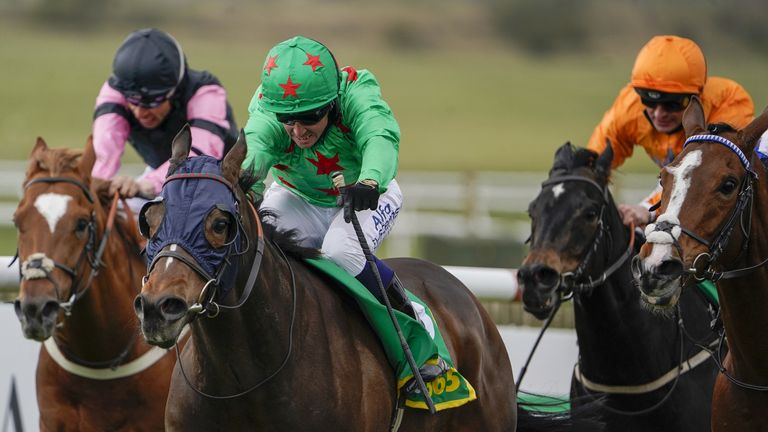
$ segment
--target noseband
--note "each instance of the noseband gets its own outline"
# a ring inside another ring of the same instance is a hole
[[[561,300],[570,300],[576,291],[589,292],[596,287],[601,285],[627,261],[631,255],[634,248],[634,227],[630,227],[630,240],[626,251],[607,269],[601,275],[595,279],[587,275],[588,282],[576,282],[583,278],[586,268],[598,249],[607,229],[604,219],[605,211],[610,200],[608,188],[600,185],[595,181],[589,178],[575,175],[567,175],[546,180],[542,184],[542,188],[559,183],[571,181],[585,182],[596,188],[600,193],[603,199],[598,220],[598,225],[592,245],[584,258],[573,272],[560,273],[557,290],[561,295]]]
[[[66,316],[70,316],[73,305],[88,292],[92,281],[98,273],[103,264],[101,260],[106,244],[114,222],[119,195],[115,193],[108,216],[107,223],[101,241],[97,247],[95,211],[91,211],[87,226],[87,240],[75,265],[71,267],[46,257],[44,253],[35,253],[29,256],[20,266],[20,280],[28,280],[43,278],[47,279],[53,283],[56,291],[58,304],[64,311]],[[23,186],[26,191],[32,184],[41,183],[51,184],[58,183],[69,183],[75,185],[82,191],[89,202],[94,205],[94,198],[87,186],[82,182],[70,177],[43,177],[30,180]],[[71,295],[67,301],[61,301],[58,285],[50,276],[54,268],[58,268],[68,275],[72,281]],[[92,269],[85,283],[80,287],[82,280],[77,271],[86,260]]]
[[[688,228],[681,226],[677,218],[667,218],[663,214],[656,223],[647,225],[646,232],[648,243],[673,243],[677,249],[681,259],[683,259],[682,249],[679,243],[679,236],[683,233],[700,243],[708,247],[709,251],[698,255],[694,260],[690,269],[684,270],[698,280],[710,279],[714,282],[721,279],[729,279],[743,276],[752,272],[767,263],[767,259],[754,266],[724,272],[716,271],[712,267],[724,250],[727,245],[733,230],[738,222],[744,239],[739,255],[745,253],[749,243],[752,214],[751,210],[754,201],[754,183],[758,178],[748,159],[735,143],[721,136],[712,134],[704,134],[690,136],[684,143],[684,147],[693,142],[714,143],[721,144],[733,152],[739,159],[747,174],[742,181],[736,204],[733,210],[712,242],[708,241]],[[703,261],[706,267],[702,272],[697,269],[698,261]],[[747,207],[751,211],[745,213]]]

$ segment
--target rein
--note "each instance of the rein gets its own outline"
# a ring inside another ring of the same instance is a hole
[[[605,283],[607,279],[626,263],[634,251],[635,235],[634,223],[630,227],[630,237],[627,248],[623,254],[596,279],[587,276],[590,281],[581,283],[574,282],[581,277],[588,263],[596,252],[606,229],[604,219],[605,209],[610,201],[608,189],[601,186],[590,178],[572,175],[546,180],[541,186],[546,186],[564,181],[580,181],[588,183],[598,189],[603,197],[603,204],[600,211],[598,231],[595,236],[592,247],[575,271],[561,274],[558,283],[557,290],[561,292],[561,296],[556,301],[555,307],[545,323],[523,368],[517,382],[521,380],[540,339],[559,308],[561,301],[571,299],[577,290],[588,291]],[[709,352],[705,351],[700,352],[686,361],[684,357],[684,348],[682,318],[678,304],[678,336],[680,340],[679,359],[677,366],[653,381],[635,386],[619,386],[596,383],[586,378],[580,370],[578,362],[574,367],[573,377],[588,391],[610,394],[645,394],[655,391],[672,382],[672,386],[662,398],[651,406],[638,411],[627,411],[605,406],[606,410],[618,415],[635,416],[644,415],[654,411],[667,402],[676,389],[680,376],[702,363],[709,357]]]
[[[154,258],[148,267],[148,273],[143,277],[142,285],[146,283],[155,264],[161,257],[175,258],[189,267],[207,281],[201,290],[197,302],[190,306],[186,313],[193,314],[193,319],[202,316],[209,318],[216,318],[222,309],[235,310],[241,307],[248,301],[256,282],[264,254],[265,244],[263,228],[256,209],[251,201],[247,200],[253,216],[257,231],[256,248],[251,267],[244,289],[236,303],[232,305],[226,305],[215,302],[216,291],[219,286],[220,280],[230,264],[232,245],[216,272],[216,276],[210,276],[194,258],[188,258],[175,251],[172,244],[170,250],[162,250]],[[292,308],[289,330],[288,348],[283,360],[276,370],[255,384],[245,390],[238,393],[227,395],[215,395],[209,394],[196,387],[189,378],[184,368],[178,343],[174,344],[178,364],[182,375],[187,385],[198,394],[209,399],[223,400],[237,398],[253,391],[269,381],[283,370],[291,356],[293,343],[293,331],[296,313],[296,287],[295,276],[289,260],[280,247],[275,245],[280,254],[287,265],[291,276]],[[189,179],[207,179],[224,183],[234,195],[234,189],[228,181],[219,175],[203,173],[184,173],[169,176],[166,181]],[[237,227],[245,238],[246,248],[237,255],[242,255],[248,252],[251,244],[250,239],[243,228],[239,212],[236,218]],[[209,287],[214,287],[209,292]]]
[[[632,395],[645,394],[655,391],[672,382],[672,386],[660,400],[649,407],[636,411],[621,410],[604,405],[606,410],[615,414],[629,416],[638,416],[650,413],[661,407],[672,396],[681,376],[704,362],[710,357],[714,357],[709,348],[696,343],[694,343],[703,350],[686,360],[684,358],[684,335],[690,338],[685,330],[679,302],[676,309],[678,316],[677,325],[680,342],[679,359],[678,364],[669,371],[653,381],[639,385],[629,386],[608,385],[596,383],[586,378],[581,371],[577,361],[573,373],[574,377],[582,386],[585,390],[599,393]]]
[[[179,349],[176,343],[175,348],[177,359],[177,363],[184,379],[188,386],[201,396],[211,399],[224,400],[238,398],[255,390],[268,382],[282,371],[288,363],[292,353],[293,335],[296,313],[297,298],[295,274],[288,258],[279,246],[274,245],[287,265],[291,278],[291,288],[292,298],[291,317],[289,327],[288,347],[285,355],[279,367],[269,375],[250,387],[238,393],[227,395],[212,395],[205,392],[196,387],[188,377],[184,369]],[[247,299],[246,293],[250,293],[255,282],[255,276],[253,273],[248,277],[249,285],[244,289],[244,294],[237,306],[231,307],[226,307],[233,309],[241,306]],[[260,230],[259,232],[261,251],[254,260],[260,262],[263,255],[263,241]],[[259,222],[259,230],[261,226]]]

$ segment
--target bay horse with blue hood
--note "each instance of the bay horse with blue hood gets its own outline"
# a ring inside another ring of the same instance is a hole
[[[188,325],[192,336],[180,355],[172,382],[166,413],[166,430],[380,431],[398,426],[405,431],[514,431],[518,427],[515,388],[509,358],[497,328],[472,293],[445,269],[418,259],[396,259],[388,261],[404,281],[431,309],[456,367],[474,386],[478,400],[431,415],[425,410],[407,410],[402,417],[392,416],[396,409],[396,379],[383,348],[357,304],[338,290],[333,281],[305,264],[304,258],[318,256],[318,251],[299,247],[291,235],[264,223],[245,193],[254,182],[240,172],[246,149],[243,133],[222,162],[206,156],[188,158],[191,142],[188,130],[182,130],[174,141],[171,169],[160,199],[144,207],[140,217],[141,231],[148,236],[148,273],[135,305],[143,333],[148,342],[165,347],[173,346],[183,328]]]

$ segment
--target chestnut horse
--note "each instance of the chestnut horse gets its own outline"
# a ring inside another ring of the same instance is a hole
[[[531,226],[530,251],[518,271],[518,281],[524,290],[523,299],[526,310],[543,320],[551,315],[559,301],[573,298],[579,355],[572,379],[571,391],[572,405],[577,406],[599,395],[604,398],[603,416],[608,431],[709,431],[711,395],[717,371],[707,352],[694,346],[684,335],[676,319],[667,319],[651,314],[641,304],[631,276],[630,259],[635,253],[634,233],[624,225],[608,187],[613,152],[609,145],[600,156],[587,149],[578,149],[567,143],[558,149],[549,177],[529,207]],[[717,339],[710,330],[706,298],[697,290],[691,290],[682,298],[680,311],[689,334],[698,339]]]
[[[42,342],[36,373],[37,398],[40,411],[40,431],[157,431],[163,428],[164,405],[175,360],[173,355],[145,343],[139,335],[138,323],[131,305],[140,285],[145,263],[140,254],[143,243],[132,217],[116,215],[116,201],[110,214],[108,190],[109,183],[90,178],[95,156],[90,138],[84,152],[62,149],[50,149],[39,137],[28,164],[23,196],[13,217],[18,231],[18,256],[21,261],[21,279],[19,297],[14,303],[25,337]]]
[[[647,228],[648,242],[641,250],[633,266],[643,298],[653,309],[668,310],[695,280],[708,279],[716,281],[721,304],[720,314],[727,338],[728,350],[714,389],[712,413],[712,423],[714,431],[768,431],[768,340],[763,332],[768,326],[768,230],[768,201],[767,172],[753,150],[760,136],[768,127],[768,112],[764,112],[742,130],[735,130],[728,125],[718,124],[706,126],[702,106],[695,98],[684,113],[683,124],[688,139],[683,150],[660,174],[663,193],[658,219]],[[721,360],[723,352],[718,350],[714,358]]]
[[[204,156],[188,159],[191,142],[186,128],[174,139],[171,171],[174,181],[165,184],[162,199],[145,206],[140,217],[142,233],[158,241],[157,254],[149,266],[146,281],[134,304],[147,341],[165,347],[173,346],[183,326],[189,324],[191,336],[176,365],[166,410],[167,430],[370,431],[389,430],[396,407],[395,376],[380,343],[355,302],[340,292],[333,281],[311,269],[301,258],[317,256],[318,251],[299,248],[289,234],[263,223],[243,191],[249,190],[248,174],[239,178],[246,151],[243,133],[221,163]],[[401,418],[401,431],[515,431],[516,426],[515,388],[508,354],[494,323],[470,291],[442,267],[415,259],[395,259],[388,262],[410,289],[430,306],[457,368],[476,389],[477,400],[433,415],[424,410],[407,410]],[[176,230],[173,239],[198,246],[184,246],[163,240],[170,230]],[[182,193],[165,192],[175,183]],[[228,284],[232,287],[227,295],[217,291]],[[193,232],[178,232],[179,226],[194,228]]]

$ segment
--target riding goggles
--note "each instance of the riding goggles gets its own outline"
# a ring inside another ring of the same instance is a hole
[[[155,108],[161,105],[173,95],[175,91],[175,87],[169,91],[164,91],[159,94],[156,92],[151,92],[129,91],[123,92],[123,94],[129,104],[142,107],[143,108]]]
[[[688,105],[692,96],[688,94],[666,93],[652,90],[636,88],[635,90],[640,97],[642,104],[647,107],[653,109],[660,105],[668,112],[679,112],[684,110]]]
[[[298,123],[304,126],[311,126],[316,124],[321,121],[333,106],[334,102],[330,103],[317,109],[298,113],[276,113],[276,117],[279,122],[287,125],[292,126]]]

